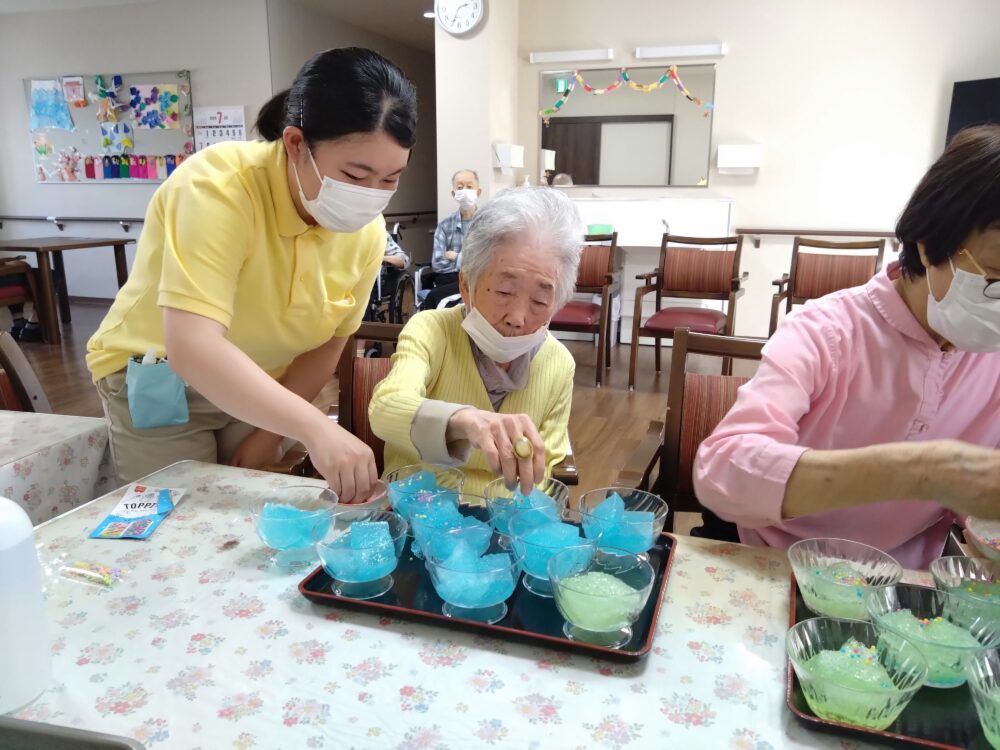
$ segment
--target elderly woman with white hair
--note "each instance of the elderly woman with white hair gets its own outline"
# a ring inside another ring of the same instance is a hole
[[[564,194],[546,187],[521,187],[503,191],[478,212],[465,239],[459,284],[464,305],[448,309],[419,312],[403,328],[389,375],[376,387],[369,409],[371,429],[385,441],[385,471],[420,462],[460,466],[466,474],[465,490],[477,494],[500,473],[510,487],[517,482],[525,492],[544,479],[566,456],[575,364],[570,352],[547,331],[549,320],[573,295],[584,231],[576,208]]]

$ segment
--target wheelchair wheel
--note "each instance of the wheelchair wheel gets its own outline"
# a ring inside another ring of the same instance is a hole
[[[415,309],[415,291],[412,277],[408,274],[401,277],[398,282],[389,305],[389,323],[405,324],[413,314]]]

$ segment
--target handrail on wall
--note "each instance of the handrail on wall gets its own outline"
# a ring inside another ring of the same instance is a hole
[[[15,215],[0,215],[0,229],[2,229],[5,221],[35,221],[52,223],[60,232],[64,230],[65,224],[72,222],[97,223],[118,223],[124,232],[128,233],[132,225],[144,223],[142,218],[100,217],[35,216]],[[437,212],[432,210],[425,211],[404,212],[384,214],[384,218],[393,220],[402,223],[399,217],[407,218],[406,223],[418,223],[422,217],[436,217]]]
[[[882,230],[867,231],[863,230],[825,230],[803,229],[785,229],[736,228],[735,232],[746,236],[752,239],[755,248],[760,248],[761,236],[798,236],[821,237],[839,237],[884,238],[890,240],[893,252],[898,252],[899,242],[895,232]]]

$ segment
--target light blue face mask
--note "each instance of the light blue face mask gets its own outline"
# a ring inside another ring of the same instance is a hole
[[[151,429],[168,426],[183,425],[189,423],[189,413],[184,381],[172,370],[166,360],[143,365],[141,358],[136,357],[128,361],[126,376],[127,397],[133,426],[138,429]]]

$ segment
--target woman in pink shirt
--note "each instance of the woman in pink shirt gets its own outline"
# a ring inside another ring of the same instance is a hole
[[[906,567],[924,567],[941,554],[952,521],[965,515],[1000,518],[1000,293],[1000,126],[985,126],[960,132],[920,182],[895,228],[902,245],[900,258],[863,286],[835,293],[809,304],[787,319],[767,344],[757,375],[740,389],[735,405],[697,452],[693,483],[701,503],[738,525],[742,542],[784,548],[802,538],[832,536],[860,541],[890,553]]]

